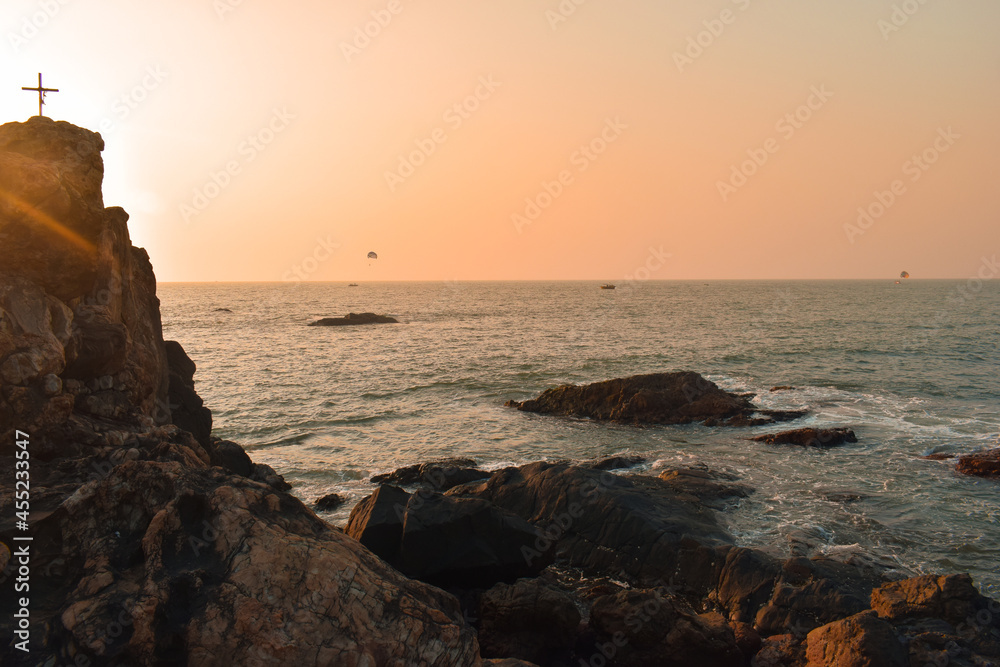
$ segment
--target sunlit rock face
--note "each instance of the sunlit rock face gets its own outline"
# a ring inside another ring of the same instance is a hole
[[[127,226],[128,216],[122,208],[104,208],[102,192],[104,142],[100,135],[67,123],[37,116],[24,123],[10,123],[0,126],[0,417],[0,437],[9,442],[11,429],[31,430],[40,440],[57,440],[66,434],[61,430],[74,412],[98,418],[128,419],[137,424],[150,420],[160,424],[171,420],[167,399],[168,371],[153,271],[146,252],[131,245]]]

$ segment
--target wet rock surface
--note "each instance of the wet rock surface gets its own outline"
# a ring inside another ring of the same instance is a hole
[[[768,434],[751,438],[752,441],[775,445],[779,444],[821,448],[832,447],[848,443],[854,443],[858,442],[857,438],[852,429],[842,428],[826,429],[804,428],[772,434]]]
[[[956,467],[957,471],[963,474],[982,477],[995,478],[1000,478],[1000,449],[995,449],[989,451],[966,455],[959,457]]]
[[[547,390],[537,398],[521,402],[509,401],[506,405],[522,411],[553,415],[579,417],[630,424],[681,424],[704,421],[708,425],[745,426],[771,423],[799,418],[805,413],[798,411],[770,411],[755,407],[748,398],[724,391],[695,372],[674,372],[643,375],[605,381],[583,386],[566,385]]]

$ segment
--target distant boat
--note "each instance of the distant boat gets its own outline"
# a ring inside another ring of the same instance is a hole
[[[356,283],[351,283],[347,286],[350,287],[356,287],[359,285]]]
[[[616,289],[616,285],[608,283],[600,286],[600,289],[605,290],[612,290]]]

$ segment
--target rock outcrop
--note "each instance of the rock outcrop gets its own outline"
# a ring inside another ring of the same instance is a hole
[[[762,442],[768,444],[785,444],[806,447],[824,448],[837,446],[847,443],[854,443],[858,442],[857,438],[852,429],[844,428],[821,429],[811,428],[803,428],[779,433],[757,436],[750,439],[755,442]]]
[[[336,318],[324,318],[310,323],[309,326],[345,326],[399,323],[396,319],[386,316],[373,313],[350,313],[344,317]]]
[[[285,491],[289,487],[273,469],[253,463],[239,444],[211,438],[211,417],[194,388],[195,365],[180,346],[163,341],[154,274],[146,252],[131,245],[124,210],[103,207],[101,136],[65,123],[35,118],[0,127],[0,469],[14,471],[14,430],[28,433],[31,473],[30,664],[191,665],[480,665],[478,643],[454,596],[405,577],[338,530],[326,524]],[[15,600],[9,546],[15,543],[13,474],[0,480],[0,583],[4,610]],[[0,616],[0,664],[21,664],[25,656],[8,641],[14,636],[13,611]]]
[[[491,473],[477,469],[474,459],[450,459],[407,466],[389,473],[371,476],[370,481],[375,484],[389,484],[405,486],[418,485],[438,491],[445,491],[455,486],[473,481],[481,480],[489,477]]]
[[[384,485],[352,509],[346,532],[406,575],[443,586],[484,587],[538,573],[544,565],[525,558],[524,551],[531,548],[539,537],[534,526],[515,515],[479,498],[456,498],[429,491],[410,494],[397,487]]]
[[[703,422],[708,425],[749,426],[799,418],[805,413],[798,411],[772,411],[756,407],[746,398],[723,390],[697,373],[689,372],[675,372],[643,375],[605,381],[583,386],[566,385],[546,390],[537,398],[521,402],[509,401],[506,406],[533,413],[579,417],[630,424],[679,424]]]
[[[960,456],[956,468],[959,473],[975,476],[994,478],[1000,478],[1000,449],[993,450]]]

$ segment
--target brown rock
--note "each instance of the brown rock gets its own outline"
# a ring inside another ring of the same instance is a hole
[[[686,667],[693,665],[708,667],[736,667],[744,665],[747,658],[738,648],[733,630],[719,613],[695,614],[682,603],[656,590],[640,589],[621,592],[613,596],[598,598],[591,607],[590,626],[597,633],[599,645],[612,645],[615,654],[608,661],[620,667],[657,665],[663,667]]]
[[[946,576],[926,575],[884,584],[871,593],[871,607],[881,617],[894,622],[905,619],[934,618],[942,619],[955,626],[970,618],[974,618],[978,610],[987,608],[988,600],[979,593],[968,574]]]
[[[528,522],[481,499],[451,497],[428,491],[410,494],[396,487],[382,486],[373,495],[361,501],[351,512],[346,532],[406,575],[431,583],[448,587],[485,587],[538,573],[547,563],[539,559],[527,559],[524,554],[533,548],[539,532]]]
[[[866,611],[842,620],[827,624],[808,633],[806,654],[808,667],[907,667],[909,663],[907,651],[900,642],[892,625],[881,619],[872,611]]]
[[[960,473],[969,475],[993,478],[1000,477],[1000,448],[980,453],[971,454],[959,457],[956,469]]]
[[[727,425],[745,425],[787,420],[802,416],[802,412],[766,411],[753,406],[747,398],[724,391],[698,374],[691,371],[643,375],[605,381],[583,386],[566,385],[547,390],[537,398],[522,402],[509,401],[507,405],[523,411],[564,416],[571,416],[633,424],[681,424],[711,420]],[[753,417],[757,412],[763,417]]]
[[[857,439],[853,431],[845,428],[826,429],[805,428],[773,434],[762,435],[750,439],[754,441],[770,444],[788,444],[806,447],[830,447],[848,443],[856,443]]]
[[[483,658],[513,657],[541,664],[549,664],[560,656],[567,659],[577,637],[581,616],[572,599],[565,594],[537,579],[522,579],[511,585],[500,583],[484,593],[479,601],[479,641]]]
[[[806,663],[806,649],[800,638],[790,634],[772,636],[763,640],[760,648],[751,663],[751,667],[804,667]]]
[[[488,478],[490,473],[477,469],[475,460],[469,459],[457,458],[414,465],[400,468],[391,473],[376,475],[372,476],[370,482],[377,484],[412,485],[419,484],[437,491],[445,491],[457,485]]]

